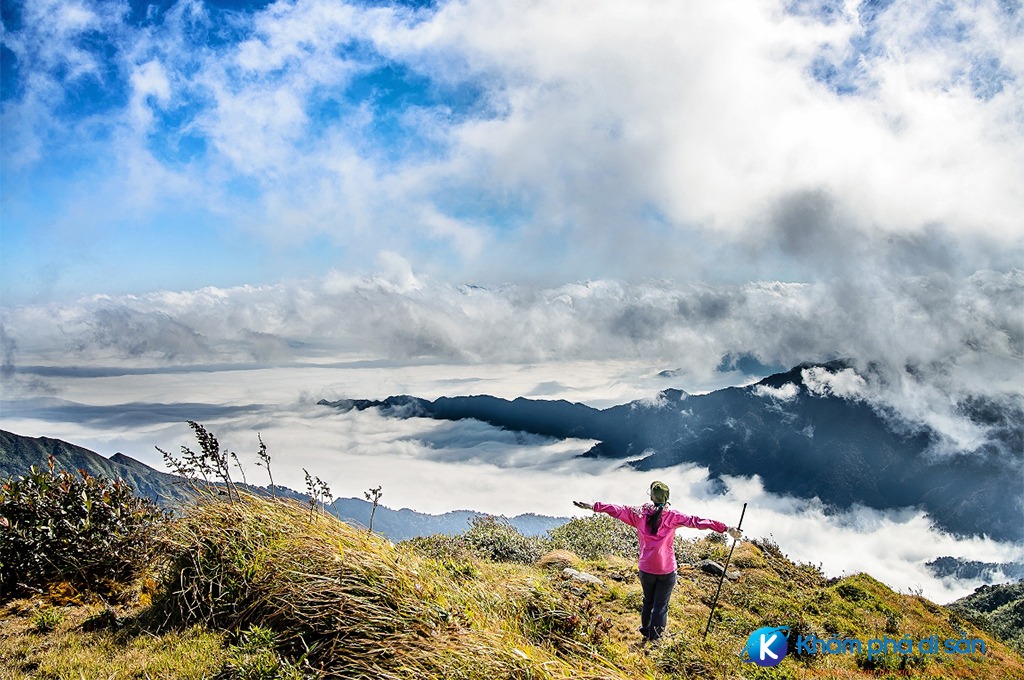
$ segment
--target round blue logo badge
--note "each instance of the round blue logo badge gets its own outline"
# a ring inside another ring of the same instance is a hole
[[[771,667],[779,664],[786,655],[788,647],[789,626],[779,627],[762,627],[751,633],[740,656],[747,655],[745,662],[751,662],[763,667]]]

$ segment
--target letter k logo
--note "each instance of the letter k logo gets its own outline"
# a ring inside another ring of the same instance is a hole
[[[740,654],[741,658],[746,655],[745,661],[752,662],[759,666],[769,667],[778,665],[786,655],[788,651],[789,626],[779,627],[761,627],[751,633],[743,650]]]
[[[766,635],[762,634],[760,637],[759,657],[763,662],[768,657],[776,661],[779,657],[771,649],[778,636],[778,632],[773,632],[770,638],[766,639]]]

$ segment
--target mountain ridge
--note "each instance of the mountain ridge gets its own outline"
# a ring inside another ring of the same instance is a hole
[[[683,464],[706,466],[713,481],[726,476],[760,476],[767,491],[807,499],[818,498],[829,508],[848,509],[858,505],[879,509],[921,507],[939,528],[959,536],[990,536],[998,540],[1024,541],[1024,449],[1018,446],[1024,434],[1024,414],[1005,413],[994,403],[963,404],[965,415],[990,426],[996,441],[977,451],[940,457],[930,455],[940,441],[940,434],[923,425],[905,426],[867,400],[845,395],[826,381],[844,379],[864,381],[846,360],[816,364],[806,363],[743,387],[729,387],[696,396],[674,388],[660,392],[657,397],[601,409],[562,400],[503,399],[489,395],[446,397],[430,400],[402,394],[381,400],[348,399],[319,401],[320,405],[345,411],[377,408],[383,415],[398,418],[421,417],[454,421],[473,418],[496,427],[561,439],[574,438],[598,441],[583,456],[619,460],[636,470],[651,471]]]

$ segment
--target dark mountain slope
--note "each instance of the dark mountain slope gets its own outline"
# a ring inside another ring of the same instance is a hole
[[[809,389],[803,380],[807,364],[744,388],[733,387],[702,395],[690,395],[679,390],[665,390],[657,398],[600,410],[570,402],[518,399],[511,401],[484,395],[427,400],[409,396],[391,397],[382,401],[352,400],[319,403],[345,410],[375,408],[395,418],[424,417],[447,420],[475,419],[503,428],[559,438],[578,438],[598,440],[586,456],[623,459],[638,470],[656,470],[683,464],[707,466],[714,480],[726,475],[760,476],[769,492],[819,499],[831,508],[846,509],[859,505],[880,509],[921,506],[941,528],[962,535],[989,535],[1002,540],[1024,540],[1024,451],[1015,446],[1024,428],[1024,420],[991,403],[966,404],[964,414],[992,426],[997,440],[977,451],[933,456],[939,436],[922,425],[913,428],[864,401]],[[842,361],[813,367],[833,373],[849,368]]]
[[[60,440],[43,437],[31,438],[0,430],[0,477],[16,476],[26,474],[31,466],[46,468],[50,454],[55,457],[55,468],[73,471],[83,469],[93,475],[103,475],[109,478],[120,478],[129,483],[139,495],[146,497],[164,506],[173,505],[186,499],[188,494],[180,478],[154,469],[126,455],[118,453],[109,459],[92,451]]]
[[[1004,642],[1024,656],[1024,579],[1015,583],[980,587],[973,593],[952,603],[947,606]]]

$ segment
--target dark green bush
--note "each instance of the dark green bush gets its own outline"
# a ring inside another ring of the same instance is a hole
[[[534,562],[551,549],[550,541],[542,537],[522,535],[506,518],[483,515],[471,517],[469,528],[462,533],[454,536],[439,534],[417,537],[403,541],[402,545],[413,548],[416,552],[444,563],[468,561],[474,558],[481,558],[493,561],[529,564]]]
[[[639,551],[639,544],[635,528],[604,514],[596,514],[583,518],[575,518],[549,532],[550,545],[551,549],[562,549],[569,550],[585,560],[593,560],[609,555],[615,555],[630,559],[637,559]]]
[[[861,603],[872,599],[871,595],[861,587],[851,583],[841,583],[835,586],[836,592],[845,599],[851,602],[857,603]]]
[[[145,562],[155,527],[166,515],[154,503],[136,496],[132,488],[122,480],[90,475],[81,469],[78,477],[66,471],[54,472],[54,461],[51,456],[48,470],[41,470],[33,466],[27,475],[4,480],[0,491],[0,599],[12,596],[20,590],[58,580],[89,590],[107,588],[136,574]]]
[[[685,537],[681,534],[676,537],[674,547],[677,563],[694,565],[703,560],[710,559],[723,564],[729,552],[729,547],[717,539],[720,535],[716,533],[706,533],[708,534]]]
[[[482,556],[495,561],[531,564],[549,549],[545,539],[523,535],[505,519],[491,516],[475,516],[470,521],[470,528],[461,536],[472,549]]]
[[[453,536],[442,534],[431,534],[433,535],[415,537],[401,542],[400,545],[410,547],[418,553],[442,562],[453,561],[467,561],[475,557],[483,556],[469,544],[464,534]]]
[[[1024,598],[1002,605],[989,615],[991,626],[990,630],[1000,639],[1006,642],[1024,657]]]

